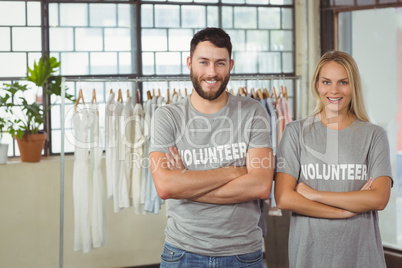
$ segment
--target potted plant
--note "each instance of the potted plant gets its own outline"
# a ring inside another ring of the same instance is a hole
[[[10,84],[3,83],[6,94],[5,99],[2,104],[13,117],[10,125],[8,131],[17,141],[21,156],[21,161],[26,162],[39,162],[41,157],[41,152],[44,146],[46,138],[46,133],[41,128],[45,120],[46,115],[50,109],[50,105],[45,111],[42,104],[38,102],[36,97],[34,102],[28,102],[24,95],[25,91],[28,90],[28,85],[22,85],[17,82]],[[36,64],[36,60],[32,69],[28,67],[28,71],[27,80],[33,83],[40,88],[49,96],[54,95],[60,96],[61,92],[61,76],[54,76],[61,63],[55,58],[46,56],[40,59]],[[73,95],[66,94],[66,98],[73,100]],[[14,101],[6,103],[8,98]]]
[[[0,117],[0,164],[4,164],[7,163],[8,155],[8,144],[6,143],[2,143],[2,139],[4,135],[4,134],[6,131],[7,133],[6,128],[8,124],[8,120],[3,117]]]

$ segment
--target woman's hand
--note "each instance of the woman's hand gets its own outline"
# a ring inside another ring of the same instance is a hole
[[[318,200],[317,200],[317,196],[319,193],[320,192],[312,188],[303,182],[296,185],[295,191],[303,196],[308,199],[314,201],[320,201]],[[372,177],[362,186],[363,187],[359,190],[363,191],[367,190],[371,190],[372,182],[373,182]]]
[[[318,191],[312,188],[303,182],[296,185],[295,191],[300,194],[306,198],[310,200],[315,201],[315,197]]]
[[[310,200],[319,202],[318,198],[319,192],[304,183],[300,183],[296,185],[295,191],[300,194],[304,197]],[[350,218],[355,216],[359,213],[352,212],[347,210],[343,210],[342,213],[343,214],[342,218]],[[360,189],[363,190],[370,190],[371,185],[371,181],[370,180]]]

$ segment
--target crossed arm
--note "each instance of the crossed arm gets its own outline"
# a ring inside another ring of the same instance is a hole
[[[315,190],[303,183],[296,185],[297,180],[289,174],[283,173],[278,173],[276,178],[275,187],[275,196],[278,208],[287,209],[303,215],[324,218],[348,218],[362,212],[384,209],[388,202],[390,196],[391,184],[391,179],[388,177],[379,177],[375,180],[370,179],[361,189],[360,191],[342,192],[319,191]]]
[[[264,199],[268,198],[271,190],[273,175],[273,169],[274,165],[273,161],[272,150],[268,148],[253,148],[248,150],[247,155],[247,167],[236,167],[232,166],[209,170],[202,171],[186,170],[176,148],[169,148],[171,154],[164,154],[160,152],[154,152],[150,154],[150,168],[157,191],[160,197],[164,199],[188,199],[204,203],[225,204],[240,203],[255,199]]]

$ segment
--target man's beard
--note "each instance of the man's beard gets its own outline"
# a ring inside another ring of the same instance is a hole
[[[198,77],[194,75],[193,74],[192,70],[191,69],[190,74],[190,75],[194,88],[198,94],[200,96],[204,99],[209,100],[214,100],[218,98],[225,90],[230,78],[230,74],[227,75],[223,80],[221,76],[210,77],[203,80],[216,80],[217,82],[221,81],[221,84],[217,92],[205,92],[202,88]]]

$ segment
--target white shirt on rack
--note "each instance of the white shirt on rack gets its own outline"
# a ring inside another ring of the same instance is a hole
[[[135,104],[133,115],[134,119],[134,136],[132,165],[132,169],[131,196],[133,205],[134,213],[140,215],[145,214],[144,205],[145,201],[141,203],[143,188],[145,189],[143,173],[145,168],[144,153],[145,138],[143,133],[144,117],[143,109],[140,103]]]

